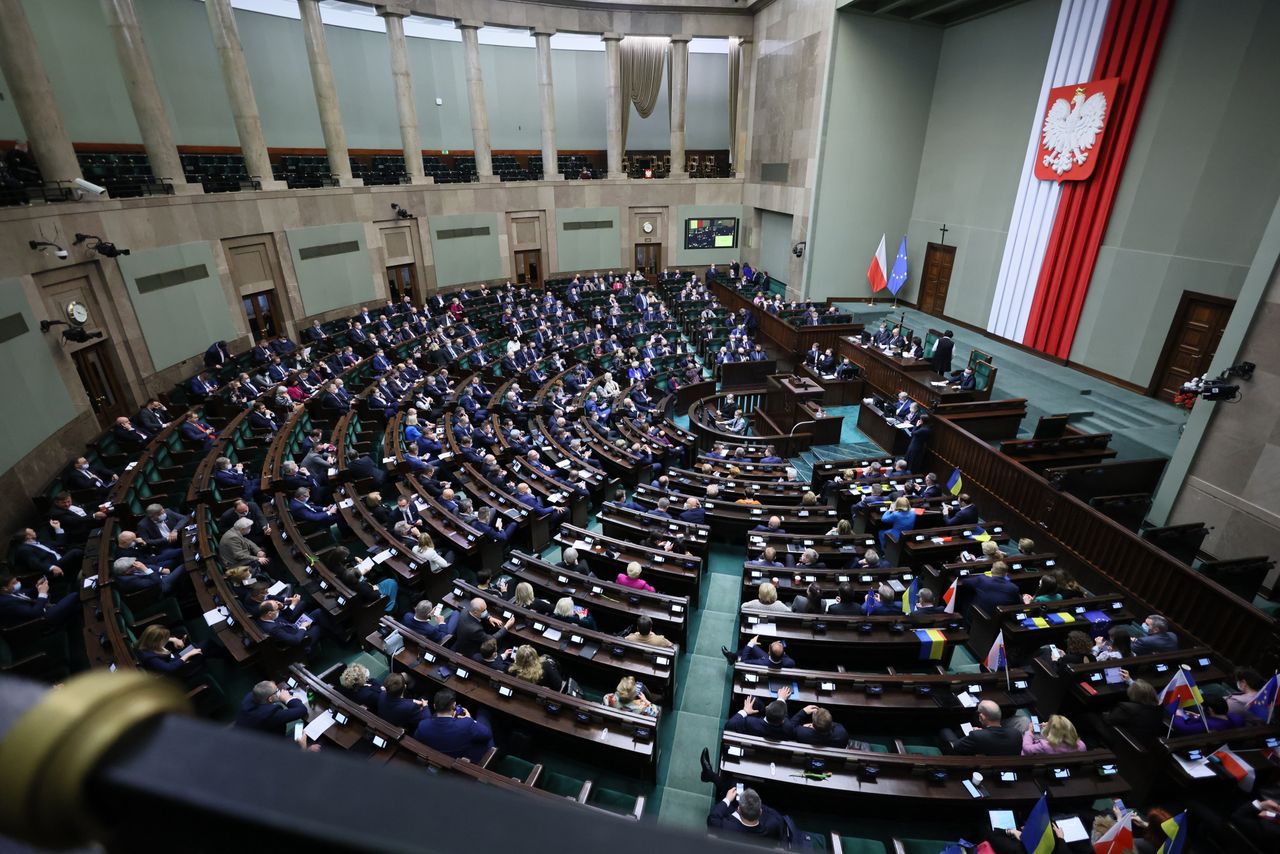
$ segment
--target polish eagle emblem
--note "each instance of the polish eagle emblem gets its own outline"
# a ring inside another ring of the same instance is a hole
[[[1113,103],[1117,80],[1112,80],[1059,88],[1050,92],[1049,105],[1042,124],[1040,150],[1035,169],[1037,177],[1060,181],[1085,179],[1093,171],[1096,149],[1100,145],[1109,110]]]

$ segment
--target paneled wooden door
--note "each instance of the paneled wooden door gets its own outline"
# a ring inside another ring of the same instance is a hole
[[[1162,400],[1172,401],[1186,381],[1204,374],[1209,368],[1235,304],[1233,300],[1184,291],[1148,393]]]
[[[541,275],[541,250],[519,250],[515,252],[516,268],[516,278],[518,284],[527,284],[538,287],[542,282]]]
[[[105,429],[113,425],[116,418],[130,414],[130,406],[123,393],[123,387],[109,343],[104,341],[96,345],[79,349],[70,353],[80,379],[100,426]]]
[[[650,275],[657,275],[661,268],[662,245],[655,243],[647,243],[643,244],[635,244],[635,271]]]
[[[943,316],[949,283],[953,267],[956,247],[930,242],[927,247],[917,304],[918,309],[925,313],[937,316]]]

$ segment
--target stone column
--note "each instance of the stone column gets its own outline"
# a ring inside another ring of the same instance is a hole
[[[102,0],[101,4],[114,41],[126,88],[147,155],[152,173],[157,179],[169,179],[176,194],[198,194],[203,192],[201,184],[187,184],[165,107],[156,82],[139,25],[133,0]]]
[[[622,179],[627,177],[622,171],[623,142],[622,133],[622,110],[630,105],[623,103],[621,88],[620,48],[619,43],[623,35],[616,33],[604,33],[601,38],[605,41],[607,70],[606,83],[607,176],[611,179]]]
[[[464,62],[473,140],[473,148],[478,179],[482,182],[493,182],[497,180],[493,173],[488,119],[479,50],[478,30],[484,23],[476,21],[459,21],[457,25],[461,32],[464,49]]]
[[[731,130],[736,136],[736,145],[737,163],[733,164],[735,173],[739,178],[748,176],[749,118],[752,101],[751,84],[752,80],[753,44],[751,38],[744,38],[740,40],[739,57],[738,86],[737,127]]]
[[[558,170],[558,154],[556,138],[555,98],[552,72],[550,38],[554,34],[554,30],[534,28],[533,33],[536,45],[536,56],[541,115],[541,142],[543,169],[543,180],[563,180],[564,176]]]
[[[0,67],[8,84],[30,148],[45,181],[73,180],[83,178],[77,158],[54,99],[52,88],[39,55],[21,0],[0,0]]]
[[[410,15],[407,5],[400,4],[395,6],[386,5],[376,7],[378,13],[385,21],[390,50],[390,59],[407,174],[413,184],[434,183],[424,173],[421,145],[406,44],[402,20]]]
[[[688,80],[689,35],[672,35],[670,47],[670,72],[671,76],[670,97],[670,148],[671,168],[669,178],[687,178],[685,138],[685,126]]]
[[[363,186],[363,180],[352,178],[349,153],[319,8],[319,0],[298,0],[313,86],[331,174],[341,186]]]
[[[205,4],[215,47],[218,54],[225,87],[229,98],[241,150],[249,175],[259,178],[263,190],[287,189],[287,182],[274,180],[259,113],[237,28],[229,0],[206,0]]]

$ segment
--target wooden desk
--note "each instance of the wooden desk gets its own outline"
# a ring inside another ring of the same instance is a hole
[[[797,371],[803,376],[820,385],[825,390],[821,402],[827,407],[850,405],[863,398],[864,381],[859,375],[849,379],[827,378],[817,371],[811,366],[806,364],[798,367]]]
[[[384,616],[381,627],[365,639],[370,647],[385,655],[385,636],[398,631],[405,641],[405,646],[394,657],[391,669],[412,672],[419,678],[454,690],[461,700],[472,702],[516,719],[593,756],[598,761],[612,762],[638,773],[651,782],[655,778],[657,763],[657,719],[610,708],[592,701],[549,690],[477,663],[423,637],[392,618]]]
[[[946,378],[931,372],[927,363],[907,363],[903,360],[886,354],[874,347],[865,347],[850,338],[840,338],[838,355],[847,357],[861,369],[867,385],[888,399],[896,398],[897,391],[906,391],[909,396],[931,409],[940,404],[990,399],[992,386],[980,391],[961,391],[943,386],[934,386],[933,382],[941,382]]]
[[[981,805],[990,808],[1019,808],[1033,805],[1041,796],[1046,783],[1057,804],[1069,801],[1086,805],[1099,798],[1125,794],[1129,785],[1117,774],[1101,778],[1097,767],[1117,762],[1111,750],[1093,750],[1052,756],[926,756],[816,747],[793,742],[777,742],[735,733],[723,734],[720,771],[754,784],[766,802],[781,809],[802,805],[848,805],[851,795],[867,801],[878,810],[918,817],[922,808],[934,816],[940,811],[971,815],[976,805],[963,784],[975,770],[983,772],[987,794]],[[805,775],[813,758],[822,760],[830,777],[824,780],[809,780]],[[876,781],[859,780],[859,768],[871,765],[880,769]],[[942,784],[931,783],[925,773],[928,768],[947,772]],[[998,784],[1000,770],[1015,771],[1018,780],[1009,784]],[[1051,768],[1067,768],[1068,778],[1049,782]]]
[[[900,457],[905,454],[910,438],[906,431],[887,420],[890,416],[877,407],[864,401],[859,404],[857,427],[860,431],[885,451],[895,457]]]
[[[806,666],[836,665],[855,660],[861,669],[873,664],[896,664],[919,663],[948,665],[956,645],[967,642],[968,636],[956,615],[946,614],[881,616],[812,614],[762,610],[745,605],[741,609],[740,646],[753,636],[760,636],[762,644],[774,639],[784,641],[791,656]],[[936,629],[943,632],[945,639],[939,658],[922,658],[922,641],[915,633],[915,629]]]

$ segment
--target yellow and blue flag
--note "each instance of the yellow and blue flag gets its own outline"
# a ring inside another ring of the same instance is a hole
[[[1168,839],[1158,850],[1157,854],[1180,854],[1184,847],[1187,837],[1185,828],[1187,813],[1186,812],[1162,822],[1161,827]]]
[[[938,661],[942,659],[946,644],[946,636],[944,631],[937,629],[918,629],[914,631],[921,644],[919,660]]]
[[[946,485],[947,490],[953,495],[959,495],[963,488],[963,481],[960,469],[956,466],[951,474]]]
[[[903,595],[902,604],[902,610],[905,615],[909,615],[915,611],[918,606],[919,585],[919,581],[918,577],[913,577],[910,585]]]
[[[1054,851],[1056,844],[1047,802],[1047,795],[1043,795],[1033,808],[1028,819],[1021,832],[1021,840],[1027,854],[1050,854]]]

